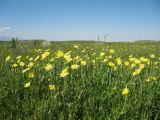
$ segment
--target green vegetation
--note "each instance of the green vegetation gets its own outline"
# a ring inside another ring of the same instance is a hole
[[[153,41],[147,42],[110,42],[112,43],[91,41],[84,42],[80,41],[76,42],[73,41],[69,42],[65,41],[61,42],[29,41],[21,41],[13,50],[9,47],[15,43],[11,42],[0,42],[0,111],[0,119],[5,120],[53,120],[79,120],[80,119],[89,120],[160,120],[160,49],[160,42]]]

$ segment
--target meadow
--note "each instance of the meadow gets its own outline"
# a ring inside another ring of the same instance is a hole
[[[29,41],[17,43],[15,48],[11,48],[12,42],[0,42],[0,119],[3,120],[76,120],[151,120],[160,120],[160,46],[160,42],[151,41],[147,42],[100,42],[88,41],[84,42],[80,41],[74,42],[75,41],[65,42],[51,42],[48,44],[36,43]]]

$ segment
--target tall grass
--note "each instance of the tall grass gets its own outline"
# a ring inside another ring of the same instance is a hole
[[[29,43],[21,44],[21,46],[11,51],[7,46],[9,45],[1,45],[0,57],[0,111],[0,119],[27,120],[33,119],[38,120],[45,120],[68,119],[72,120],[76,119],[93,120],[138,120],[160,120],[160,67],[159,63],[160,61],[159,44],[151,43],[112,43],[84,42],[62,42],[58,43],[54,42],[47,46],[36,45],[36,47]],[[70,73],[64,77],[60,77],[60,73],[65,69]],[[29,70],[24,73],[22,71],[27,68],[30,63],[35,63]],[[46,64],[50,64],[53,68],[48,71],[45,70]],[[71,61],[67,61],[64,56],[69,54],[72,60]],[[49,52],[48,56],[42,60],[42,56],[45,52]],[[140,66],[142,66],[140,73],[133,75],[134,72],[139,69]],[[129,89],[128,93],[124,94],[122,93],[125,88]],[[80,66],[76,69],[72,69],[71,65],[76,65]],[[48,85],[54,85],[55,89],[51,90]],[[30,72],[34,74],[34,77],[29,77]],[[59,56],[58,51],[63,52],[63,55]],[[82,65],[80,61],[85,61],[86,65]],[[24,62],[24,66],[20,66],[20,62]],[[26,83],[30,83],[30,86],[25,87]],[[34,59],[39,55],[40,59],[36,60]],[[143,61],[142,57],[148,60],[147,62]],[[11,56],[9,60],[6,60],[7,56]],[[17,64],[17,66],[13,68],[12,64]],[[127,66],[125,63],[126,61],[130,63]],[[116,60],[120,57],[120,63]],[[111,61],[114,65],[113,66],[109,64]],[[18,60],[17,56],[22,56]],[[72,52],[67,53],[68,51]]]

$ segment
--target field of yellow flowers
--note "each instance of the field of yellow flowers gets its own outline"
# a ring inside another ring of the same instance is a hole
[[[160,120],[160,44],[154,43],[114,43],[92,42],[54,42],[47,46],[27,44],[22,44],[14,49],[10,49],[7,44],[0,44],[0,50],[0,119],[5,120],[5,119],[10,120],[58,120],[56,119],[65,120],[77,120],[81,119],[88,120],[146,120]]]

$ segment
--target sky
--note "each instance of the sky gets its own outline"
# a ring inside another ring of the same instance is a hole
[[[160,40],[160,0],[0,0],[0,36],[10,36],[14,37],[16,36],[22,39],[36,39],[59,40],[97,40],[99,35],[99,40],[112,41],[122,41],[145,40]]]

